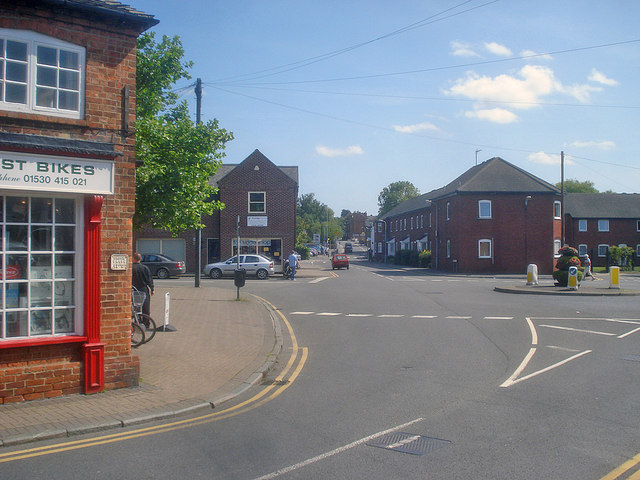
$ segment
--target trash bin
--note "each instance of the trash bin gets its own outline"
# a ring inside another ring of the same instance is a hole
[[[239,287],[244,287],[245,283],[246,275],[246,270],[244,269],[234,269],[234,283],[236,287],[241,288]]]

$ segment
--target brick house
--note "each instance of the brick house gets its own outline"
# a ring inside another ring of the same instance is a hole
[[[112,0],[0,2],[0,219],[2,226],[0,344],[0,404],[129,386],[138,384],[139,359],[131,353],[130,298],[131,223],[135,200],[135,135],[136,40],[139,34],[157,23],[155,18]]]
[[[209,183],[218,188],[217,198],[225,204],[225,208],[202,220],[205,226],[201,231],[203,264],[216,262],[230,257],[237,252],[237,222],[240,217],[240,253],[256,253],[273,259],[276,270],[281,269],[281,257],[286,255],[294,248],[296,231],[296,211],[298,192],[298,166],[277,166],[257,149],[239,164],[222,164]],[[160,230],[148,229],[135,234],[137,249],[142,253],[164,253],[173,252],[172,259],[185,261],[188,273],[196,270],[196,233],[192,231],[186,232],[175,238]]]
[[[561,226],[560,192],[556,187],[500,158],[492,158],[472,168],[445,186],[402,203],[385,215],[376,229],[376,256],[380,257],[381,237],[386,238],[386,249],[381,254],[394,255],[401,249],[432,250],[432,268],[444,271],[474,273],[523,273],[529,263],[537,263],[540,273],[552,273],[554,253],[560,245]]]
[[[607,266],[607,253],[609,246],[628,246],[635,250],[634,264],[638,264],[640,256],[640,194],[627,194],[605,193],[590,194],[584,193],[567,193],[565,197],[564,207],[565,221],[565,242],[579,250],[580,255],[589,254],[593,266]]]

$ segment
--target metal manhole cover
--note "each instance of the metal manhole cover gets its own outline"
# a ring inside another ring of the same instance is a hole
[[[452,443],[451,441],[407,433],[401,432],[388,434],[366,443],[367,445],[380,448],[416,455],[423,455],[434,451],[447,445]]]

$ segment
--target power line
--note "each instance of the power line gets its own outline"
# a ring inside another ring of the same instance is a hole
[[[468,0],[419,21],[375,38],[337,50],[316,56],[282,65],[250,73],[237,75],[216,80],[215,83],[224,83],[241,79],[248,80],[255,80],[294,70],[308,66],[354,50],[378,41],[398,35],[414,29],[428,25],[472,11],[500,1],[501,0],[492,0],[480,5],[440,18],[435,18],[458,8],[475,0]]]

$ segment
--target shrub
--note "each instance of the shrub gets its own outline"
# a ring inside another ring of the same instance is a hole
[[[418,254],[418,265],[419,267],[426,268],[430,266],[431,260],[431,251],[424,250]]]
[[[559,250],[560,256],[555,265],[557,270],[553,272],[553,277],[560,286],[567,286],[568,282],[569,273],[568,271],[571,266],[577,267],[577,268],[581,267],[581,263],[578,257],[578,252],[574,247],[565,246]],[[578,270],[577,275],[578,283],[582,280],[583,275],[582,271]]]
[[[300,244],[299,244],[295,246],[295,251],[299,254],[300,254],[301,258],[305,260],[310,258],[310,251],[308,247],[304,245]]]

